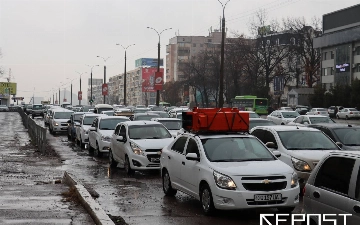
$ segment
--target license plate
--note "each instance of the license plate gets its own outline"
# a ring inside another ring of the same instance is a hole
[[[254,197],[255,201],[273,201],[282,200],[282,194],[267,194],[265,195],[255,195]]]
[[[159,163],[159,158],[151,158],[151,162],[158,163]]]

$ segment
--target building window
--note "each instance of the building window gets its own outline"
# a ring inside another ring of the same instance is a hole
[[[331,51],[330,54],[330,59],[334,59],[334,51]]]
[[[335,75],[334,74],[335,70],[334,72],[334,67],[331,67],[331,75]]]
[[[193,43],[193,47],[196,47],[196,43]]]
[[[323,60],[327,60],[327,52],[324,52],[323,55]]]
[[[358,63],[357,65],[356,63],[355,72],[360,72],[360,63]]]
[[[212,41],[212,39],[208,39],[208,42],[211,43]]]
[[[356,47],[355,51],[355,55],[360,55],[360,46]]]
[[[278,37],[276,40],[276,45],[280,45],[280,41]]]
[[[200,44],[200,47],[203,47],[203,44]]]
[[[322,74],[323,76],[327,76],[328,75],[327,72],[328,71],[327,68],[322,68]]]
[[[266,43],[268,45],[270,45],[270,40],[267,40]]]
[[[290,40],[291,45],[295,45],[296,44],[296,40],[293,36]]]

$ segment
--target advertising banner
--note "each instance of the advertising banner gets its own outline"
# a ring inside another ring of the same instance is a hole
[[[155,85],[155,73],[157,72],[157,68],[142,68],[142,92],[156,92]],[[163,68],[160,68],[160,72],[163,73]],[[162,88],[162,85],[161,86]]]
[[[158,58],[140,58],[135,61],[135,67],[157,67],[158,62]],[[163,66],[163,59],[160,59],[160,66]]]
[[[11,95],[16,95],[17,87],[17,83],[5,82],[0,82],[0,94],[8,96]]]
[[[350,70],[350,65],[349,63],[346,63],[342,64],[336,65],[336,73],[347,72],[351,71]]]
[[[108,86],[105,82],[105,84],[102,84],[102,94],[103,96],[107,96],[108,94]]]
[[[78,91],[78,100],[82,100],[82,91]]]
[[[155,72],[155,90],[162,90],[163,82],[163,73],[161,72]]]

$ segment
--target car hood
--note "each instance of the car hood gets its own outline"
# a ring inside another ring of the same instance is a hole
[[[114,133],[114,130],[99,130],[99,132],[102,136],[109,137]]]
[[[167,138],[163,139],[141,139],[135,140],[131,139],[131,142],[135,143],[137,145],[142,149],[160,149],[164,148],[164,147],[169,145],[174,139],[175,138]]]
[[[65,123],[70,119],[53,119],[55,122]]]
[[[360,150],[360,146],[351,146],[343,145],[342,148],[342,150]]]
[[[274,160],[272,161],[265,161],[231,162],[211,162],[212,166],[211,166],[213,170],[215,170],[220,173],[227,175],[239,176],[243,175],[247,175],[247,176],[251,175],[258,176],[274,174],[293,174],[293,169],[289,166],[279,160]]]
[[[337,151],[335,150],[288,150],[287,153],[291,156],[298,159],[308,161],[318,161],[325,155],[330,152]]]

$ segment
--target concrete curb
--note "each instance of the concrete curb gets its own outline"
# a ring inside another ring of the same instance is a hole
[[[97,225],[115,225],[114,223],[109,217],[106,213],[101,207],[92,197],[90,194],[78,179],[73,175],[65,171],[63,179],[63,182],[70,186],[71,187],[75,187],[76,191],[77,194],[80,201],[84,208],[85,208],[92,218]]]

